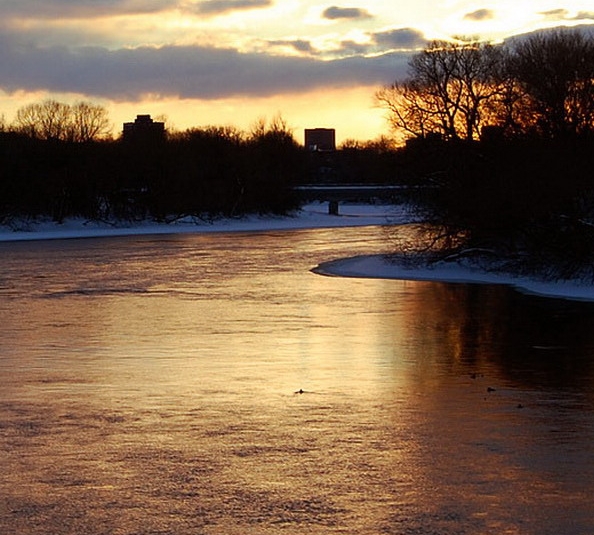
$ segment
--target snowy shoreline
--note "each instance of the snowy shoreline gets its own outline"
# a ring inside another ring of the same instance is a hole
[[[114,237],[142,235],[191,234],[222,232],[251,232],[316,228],[328,228],[362,226],[403,224],[411,221],[411,216],[405,206],[380,204],[374,205],[354,205],[345,204],[340,206],[340,215],[329,215],[327,203],[311,203],[288,216],[252,215],[235,218],[223,218],[210,220],[193,217],[182,218],[170,223],[146,222],[125,222],[111,223],[78,219],[69,219],[60,224],[47,220],[17,220],[10,226],[0,224],[0,243],[6,242]]]
[[[323,263],[311,270],[321,275],[360,278],[371,278],[452,283],[479,284],[494,284],[510,286],[523,293],[545,297],[581,301],[594,301],[594,285],[578,281],[562,281],[556,282],[536,280],[528,277],[506,273],[489,272],[457,263],[440,263],[429,266],[405,266],[395,262],[385,255],[369,255],[336,260]]]
[[[193,234],[223,232],[254,232],[380,225],[406,224],[415,220],[406,206],[392,205],[340,205],[340,216],[328,214],[327,203],[311,203],[289,216],[250,216],[234,219],[217,219],[209,221],[192,218],[181,219],[172,223],[160,223],[148,222],[116,226],[108,224],[83,220],[69,220],[60,225],[49,221],[19,222],[20,227],[15,230],[7,226],[0,226],[0,244],[27,241],[177,234]],[[545,282],[509,274],[487,272],[461,264],[452,263],[412,267],[396,263],[384,255],[370,255],[343,259],[321,264],[313,269],[315,273],[332,276],[391,279],[422,281],[436,281],[450,283],[500,284],[511,286],[522,292],[547,297],[586,301],[594,301],[594,286],[579,281]]]

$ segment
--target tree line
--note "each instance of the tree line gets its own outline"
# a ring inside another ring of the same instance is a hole
[[[83,101],[72,105],[49,99],[18,108],[12,124],[0,119],[0,224],[10,224],[26,218],[49,217],[58,222],[70,217],[107,221],[151,219],[169,221],[188,216],[205,218],[237,216],[248,213],[285,213],[299,206],[300,200],[293,186],[298,184],[323,180],[356,182],[367,181],[390,182],[393,178],[397,155],[388,139],[364,143],[347,141],[337,153],[312,153],[297,143],[287,123],[279,116],[270,121],[260,120],[247,132],[231,126],[210,126],[179,131],[164,131],[162,136],[153,136],[151,130],[139,136],[113,138],[107,110],[98,104]]]
[[[28,104],[18,109],[11,130],[35,139],[54,140],[73,142],[88,142],[109,137],[111,127],[106,109],[99,105],[85,101],[81,101],[72,105],[47,98],[44,102]]]
[[[470,141],[496,135],[506,138],[528,137],[555,139],[594,135],[594,39],[579,30],[557,29],[511,40],[499,45],[468,41],[434,41],[409,61],[409,77],[379,90],[376,97],[389,113],[389,119],[393,129],[408,137],[421,138],[436,136],[446,140],[462,140]]]
[[[420,187],[411,190],[411,198],[426,221],[432,224],[426,244],[430,256],[442,259],[468,256],[487,265],[540,274],[552,278],[582,276],[594,280],[594,39],[581,31],[567,29],[535,33],[497,46],[483,43],[434,41],[411,59],[408,78],[381,89],[377,96],[387,109],[392,127],[406,138],[405,165],[408,181]]]
[[[86,102],[69,105],[50,100],[20,108],[12,125],[0,120],[0,224],[28,217],[48,216],[59,222],[70,216],[107,221],[152,218],[163,222],[188,215],[198,217],[233,216],[249,213],[285,213],[299,205],[293,185],[314,180],[397,183],[410,186],[408,197],[427,223],[427,251],[439,259],[465,256],[517,270],[536,272],[552,277],[594,276],[594,39],[581,31],[555,30],[520,38],[498,45],[466,41],[435,41],[410,59],[408,78],[381,89],[376,96],[387,109],[392,126],[407,142],[399,148],[387,138],[367,143],[346,142],[336,154],[311,153],[298,144],[283,119],[257,123],[250,132],[216,126],[169,133],[161,139],[127,140],[110,138],[107,112],[100,106]]]
[[[0,133],[0,223],[6,224],[23,218],[50,217],[58,223],[71,216],[104,221],[151,219],[164,221],[187,216],[205,217],[232,216],[256,212],[284,213],[298,205],[292,186],[304,172],[302,149],[283,120],[261,121],[248,133],[229,127],[194,128],[151,139],[112,139],[109,135],[107,115],[103,107],[84,102],[73,106],[50,100],[21,108],[17,113],[14,124],[4,127]]]

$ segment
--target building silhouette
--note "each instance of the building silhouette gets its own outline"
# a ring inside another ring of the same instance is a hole
[[[134,122],[128,122],[123,124],[123,140],[129,142],[153,143],[163,141],[165,138],[165,126],[164,122],[154,121],[150,115],[137,115],[137,116]]]
[[[335,136],[335,129],[323,128],[316,128],[312,129],[305,129],[305,147],[309,150],[315,152],[332,151],[336,151]]]

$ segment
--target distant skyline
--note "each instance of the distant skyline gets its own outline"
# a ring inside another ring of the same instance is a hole
[[[594,7],[591,0],[501,0],[495,1],[435,0],[387,2],[383,0],[314,2],[309,0],[81,0],[0,0],[0,112],[10,122],[19,106],[52,97],[62,101],[91,100],[108,108],[115,135],[120,134],[123,122],[132,121],[139,114],[166,115],[169,128],[230,124],[248,130],[257,120],[282,115],[301,142],[304,128],[335,128],[338,143],[347,138],[372,139],[389,132],[382,111],[373,104],[376,89],[406,75],[407,60],[430,39],[466,35],[495,40],[543,28],[565,25],[594,25]]]

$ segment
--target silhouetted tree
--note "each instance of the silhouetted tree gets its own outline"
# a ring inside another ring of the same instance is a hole
[[[241,177],[243,133],[232,127],[209,126],[204,128],[193,128],[172,137],[167,146],[167,168],[170,179],[164,188],[172,208],[171,213],[180,215],[231,214],[241,194]]]
[[[101,106],[88,102],[78,102],[72,106],[52,99],[48,99],[40,103],[34,103],[26,105],[18,109],[14,121],[14,129],[30,137],[48,140],[52,139],[63,141],[86,142],[104,137],[109,133],[110,127],[107,110]]]
[[[519,111],[524,115],[522,122],[530,126],[540,135],[553,138],[594,133],[594,39],[586,37],[582,32],[569,29],[559,30],[539,32],[524,39],[519,39],[511,43],[508,67],[509,72],[517,83],[524,105]]]
[[[107,110],[102,106],[88,102],[83,101],[75,103],[71,108],[70,133],[70,139],[75,142],[87,142],[104,138],[108,135],[111,129]]]
[[[69,136],[71,117],[70,106],[52,99],[48,99],[40,103],[35,103],[24,106],[18,109],[15,118],[15,127],[17,131],[34,138],[43,139],[67,140]]]
[[[497,46],[479,43],[433,41],[425,50],[410,58],[408,78],[381,89],[376,95],[381,105],[387,109],[391,127],[406,136],[422,138],[431,135],[438,135],[447,140],[456,139],[475,140],[482,137],[483,130],[492,136],[496,128],[505,136],[529,135],[550,138],[592,134],[594,130],[594,39],[575,29],[559,29],[539,32],[527,37],[519,37]]]
[[[400,182],[402,178],[402,168],[401,164],[402,152],[396,146],[393,140],[387,137],[381,137],[375,140],[363,142],[354,140],[345,140],[340,146],[334,159],[334,165],[337,177],[342,182],[361,183],[365,182],[376,183],[389,183]]]
[[[277,212],[281,213],[296,206],[297,202],[292,187],[298,182],[298,178],[305,172],[305,162],[303,149],[299,146],[286,122],[280,116],[275,118],[268,124],[261,119],[253,128],[246,142],[245,155],[243,159],[246,175],[241,181],[242,195],[237,207],[243,211]]]
[[[479,138],[481,128],[486,122],[486,102],[501,91],[493,75],[500,58],[500,50],[490,45],[476,42],[467,42],[455,43],[443,41],[433,41],[421,52],[412,57],[409,63],[409,76],[406,80],[397,82],[380,90],[376,96],[380,103],[388,109],[391,125],[396,130],[401,130],[415,137],[424,137],[430,134],[438,134],[447,139],[459,139],[471,140]]]

